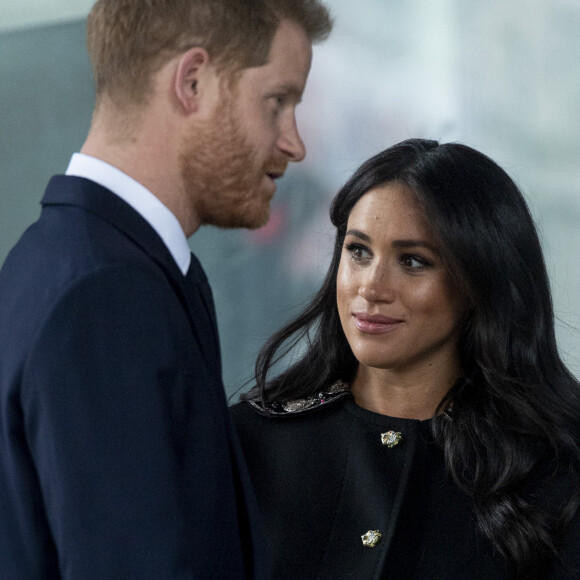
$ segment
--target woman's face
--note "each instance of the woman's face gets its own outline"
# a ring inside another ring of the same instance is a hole
[[[464,309],[450,282],[433,237],[429,232],[412,194],[405,186],[393,182],[369,191],[354,206],[349,217],[337,277],[337,303],[342,326],[353,353],[361,365],[398,371],[413,370],[432,370],[460,371],[449,366],[458,366],[457,345],[458,329]]]

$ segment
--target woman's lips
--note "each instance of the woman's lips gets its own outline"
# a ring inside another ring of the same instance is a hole
[[[353,313],[354,324],[358,330],[365,333],[378,334],[388,332],[393,330],[402,324],[403,320],[381,315],[374,315],[363,312]]]

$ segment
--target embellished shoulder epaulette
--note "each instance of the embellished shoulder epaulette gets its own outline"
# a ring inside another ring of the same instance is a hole
[[[295,415],[311,411],[320,407],[328,405],[341,398],[350,394],[350,389],[348,384],[342,381],[338,381],[326,390],[322,391],[315,396],[299,399],[284,401],[268,401],[264,407],[261,400],[252,400],[248,403],[255,408],[258,412],[264,415],[275,416]]]

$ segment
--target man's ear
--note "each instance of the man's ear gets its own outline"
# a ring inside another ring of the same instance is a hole
[[[205,84],[210,74],[209,55],[206,50],[200,47],[194,47],[183,54],[179,60],[176,72],[174,89],[177,97],[183,108],[186,113],[194,112],[198,110],[200,105],[200,98],[202,94],[206,89]]]

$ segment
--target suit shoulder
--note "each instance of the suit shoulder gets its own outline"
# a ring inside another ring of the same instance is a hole
[[[143,307],[147,308],[146,314],[150,317],[159,311],[166,311],[170,303],[165,302],[172,292],[171,287],[167,279],[159,269],[142,264],[121,263],[103,265],[85,272],[62,287],[60,292],[56,292],[56,301],[51,311],[64,307],[68,309],[73,305],[78,312],[79,304],[83,304],[89,311],[97,311],[102,308],[102,315],[110,316],[112,311],[119,310],[118,314],[126,312],[127,317],[140,312]]]
[[[153,337],[164,332],[170,321],[182,318],[182,308],[177,298],[172,300],[173,292],[170,285],[159,271],[139,265],[118,264],[105,266],[83,272],[73,278],[48,284],[42,295],[31,293],[19,301],[17,312],[22,311],[22,321],[28,324],[32,346],[42,337],[92,332],[97,335],[108,329],[113,333],[118,328],[130,329],[132,336],[137,332],[142,339],[150,332]],[[128,333],[121,332],[120,337]]]

